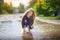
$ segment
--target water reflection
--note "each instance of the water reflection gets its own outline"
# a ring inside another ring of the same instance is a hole
[[[23,33],[22,38],[22,40],[33,40],[33,36],[31,32],[29,35],[25,33]]]

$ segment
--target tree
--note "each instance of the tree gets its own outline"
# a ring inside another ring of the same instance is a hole
[[[20,13],[23,13],[25,10],[24,6],[21,2],[18,8]]]
[[[37,0],[37,1],[34,6],[34,9],[36,13],[36,15],[40,15],[49,16],[52,14],[49,13],[50,7],[46,5],[45,0]]]
[[[60,9],[60,2],[59,4],[60,0],[37,0],[37,1],[34,6],[34,8],[37,14],[40,15],[38,14],[46,16],[53,16],[51,15],[56,16],[57,16]]]
[[[4,14],[4,12],[7,13],[12,13],[13,11],[13,7],[6,3],[0,3],[0,12],[1,10],[0,14]]]
[[[27,9],[30,8],[32,8],[35,4],[37,1],[38,0],[30,0],[29,5],[28,7],[27,5]]]
[[[60,9],[60,0],[46,0],[47,4],[49,2],[51,8],[52,6],[53,10],[54,8],[55,16],[57,16]]]
[[[3,4],[3,9],[7,11],[8,13],[12,13],[13,11],[13,7],[10,5],[6,3]]]
[[[29,4],[28,8],[32,7],[32,9],[33,7],[36,14],[37,15],[50,16],[57,16],[60,10],[60,2],[59,4],[60,0],[31,0],[29,3]]]

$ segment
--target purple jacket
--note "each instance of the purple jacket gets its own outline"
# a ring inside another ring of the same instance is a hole
[[[28,17],[24,17],[22,20],[22,27],[29,25],[30,28],[33,24],[33,22],[31,22],[31,19],[30,21]]]

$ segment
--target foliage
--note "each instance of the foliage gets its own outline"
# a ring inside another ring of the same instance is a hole
[[[29,5],[28,7],[27,5],[27,9],[33,7],[35,4],[37,0],[30,0]]]
[[[8,14],[8,12],[4,10],[3,9],[0,13],[1,14]]]
[[[21,2],[18,8],[20,13],[23,13],[25,10],[24,6]]]
[[[30,1],[29,7],[31,7],[34,8],[34,11],[35,11],[36,15],[43,15],[43,16],[57,16],[59,12],[60,9],[60,0],[35,0],[35,1],[34,0]],[[34,1],[34,2],[33,2]],[[36,1],[36,2],[35,1]]]
[[[57,16],[57,19],[60,19],[60,16]]]
[[[7,11],[8,13],[12,13],[13,12],[13,7],[10,5],[6,3],[2,3],[0,2],[0,10],[1,11],[0,14],[5,14]],[[4,13],[5,12],[5,13]]]

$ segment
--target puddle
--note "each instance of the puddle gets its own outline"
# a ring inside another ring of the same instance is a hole
[[[40,26],[41,28],[42,29],[44,30],[44,34],[42,35],[50,36],[52,38],[60,37],[60,25],[49,24],[44,22],[41,22],[36,20],[36,24],[37,22],[36,26],[37,24],[42,26]]]
[[[59,40],[60,36],[60,25],[49,24],[47,23],[42,22],[35,20],[34,27],[31,31],[31,35],[29,36],[28,36],[24,34],[22,34],[22,32],[21,21],[13,20],[11,21],[1,21],[0,24],[0,39],[3,40],[1,39],[6,40]],[[25,36],[24,37],[24,35],[25,35]]]
[[[22,28],[20,22],[17,21],[2,21],[0,22],[0,38],[3,38],[6,37],[6,38],[11,37],[12,38],[12,37],[19,37],[19,36],[23,36],[21,34],[22,33]],[[11,36],[13,36],[11,37]]]

